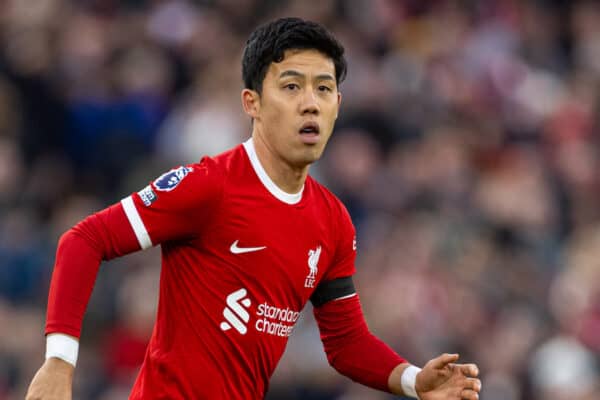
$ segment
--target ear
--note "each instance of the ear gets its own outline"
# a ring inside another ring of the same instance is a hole
[[[250,116],[251,118],[255,119],[259,116],[260,110],[260,95],[255,91],[250,89],[244,88],[241,93],[241,99],[243,108],[246,114]]]
[[[338,91],[337,96],[337,108],[335,116],[335,119],[337,119],[339,110],[341,103],[342,99],[342,95],[341,92]]]

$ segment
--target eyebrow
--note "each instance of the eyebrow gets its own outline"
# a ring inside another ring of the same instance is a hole
[[[279,77],[280,79],[288,76],[304,78],[306,76],[305,75],[295,70],[286,70],[281,73]],[[316,76],[317,81],[318,80],[330,80],[335,81],[335,78],[330,74],[320,74]]]

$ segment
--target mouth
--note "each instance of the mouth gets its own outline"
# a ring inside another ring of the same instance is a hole
[[[299,130],[299,133],[303,142],[307,144],[313,144],[317,142],[320,131],[320,128],[318,123],[312,121],[308,121],[303,124]]]

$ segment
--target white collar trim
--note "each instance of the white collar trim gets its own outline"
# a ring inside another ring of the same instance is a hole
[[[276,185],[267,174],[260,162],[256,153],[252,138],[249,139],[242,144],[250,160],[252,166],[259,179],[266,189],[276,198],[285,203],[293,205],[298,203],[302,199],[302,195],[304,188],[304,184],[299,192],[292,194],[285,192]]]

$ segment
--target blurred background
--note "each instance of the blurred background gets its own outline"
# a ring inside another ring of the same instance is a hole
[[[257,23],[281,16],[299,16],[325,23],[346,46],[349,68],[340,118],[325,156],[310,172],[345,201],[358,230],[359,254],[356,281],[370,328],[409,360],[419,365],[442,352],[460,352],[464,361],[480,365],[484,400],[598,400],[600,396],[600,1],[516,1],[512,0],[449,1],[353,0],[286,1],[264,0],[149,1],[0,0],[0,399],[22,399],[34,372],[43,363],[45,307],[57,240],[61,233],[87,215],[119,200],[171,167],[218,153],[248,138],[251,127],[240,106],[242,46]],[[85,320],[79,361],[75,377],[74,399],[115,400],[127,398],[153,325],[160,265],[157,248],[102,265]],[[366,389],[340,376],[327,365],[309,305],[273,378],[268,399],[347,400],[391,399],[389,395]]]

